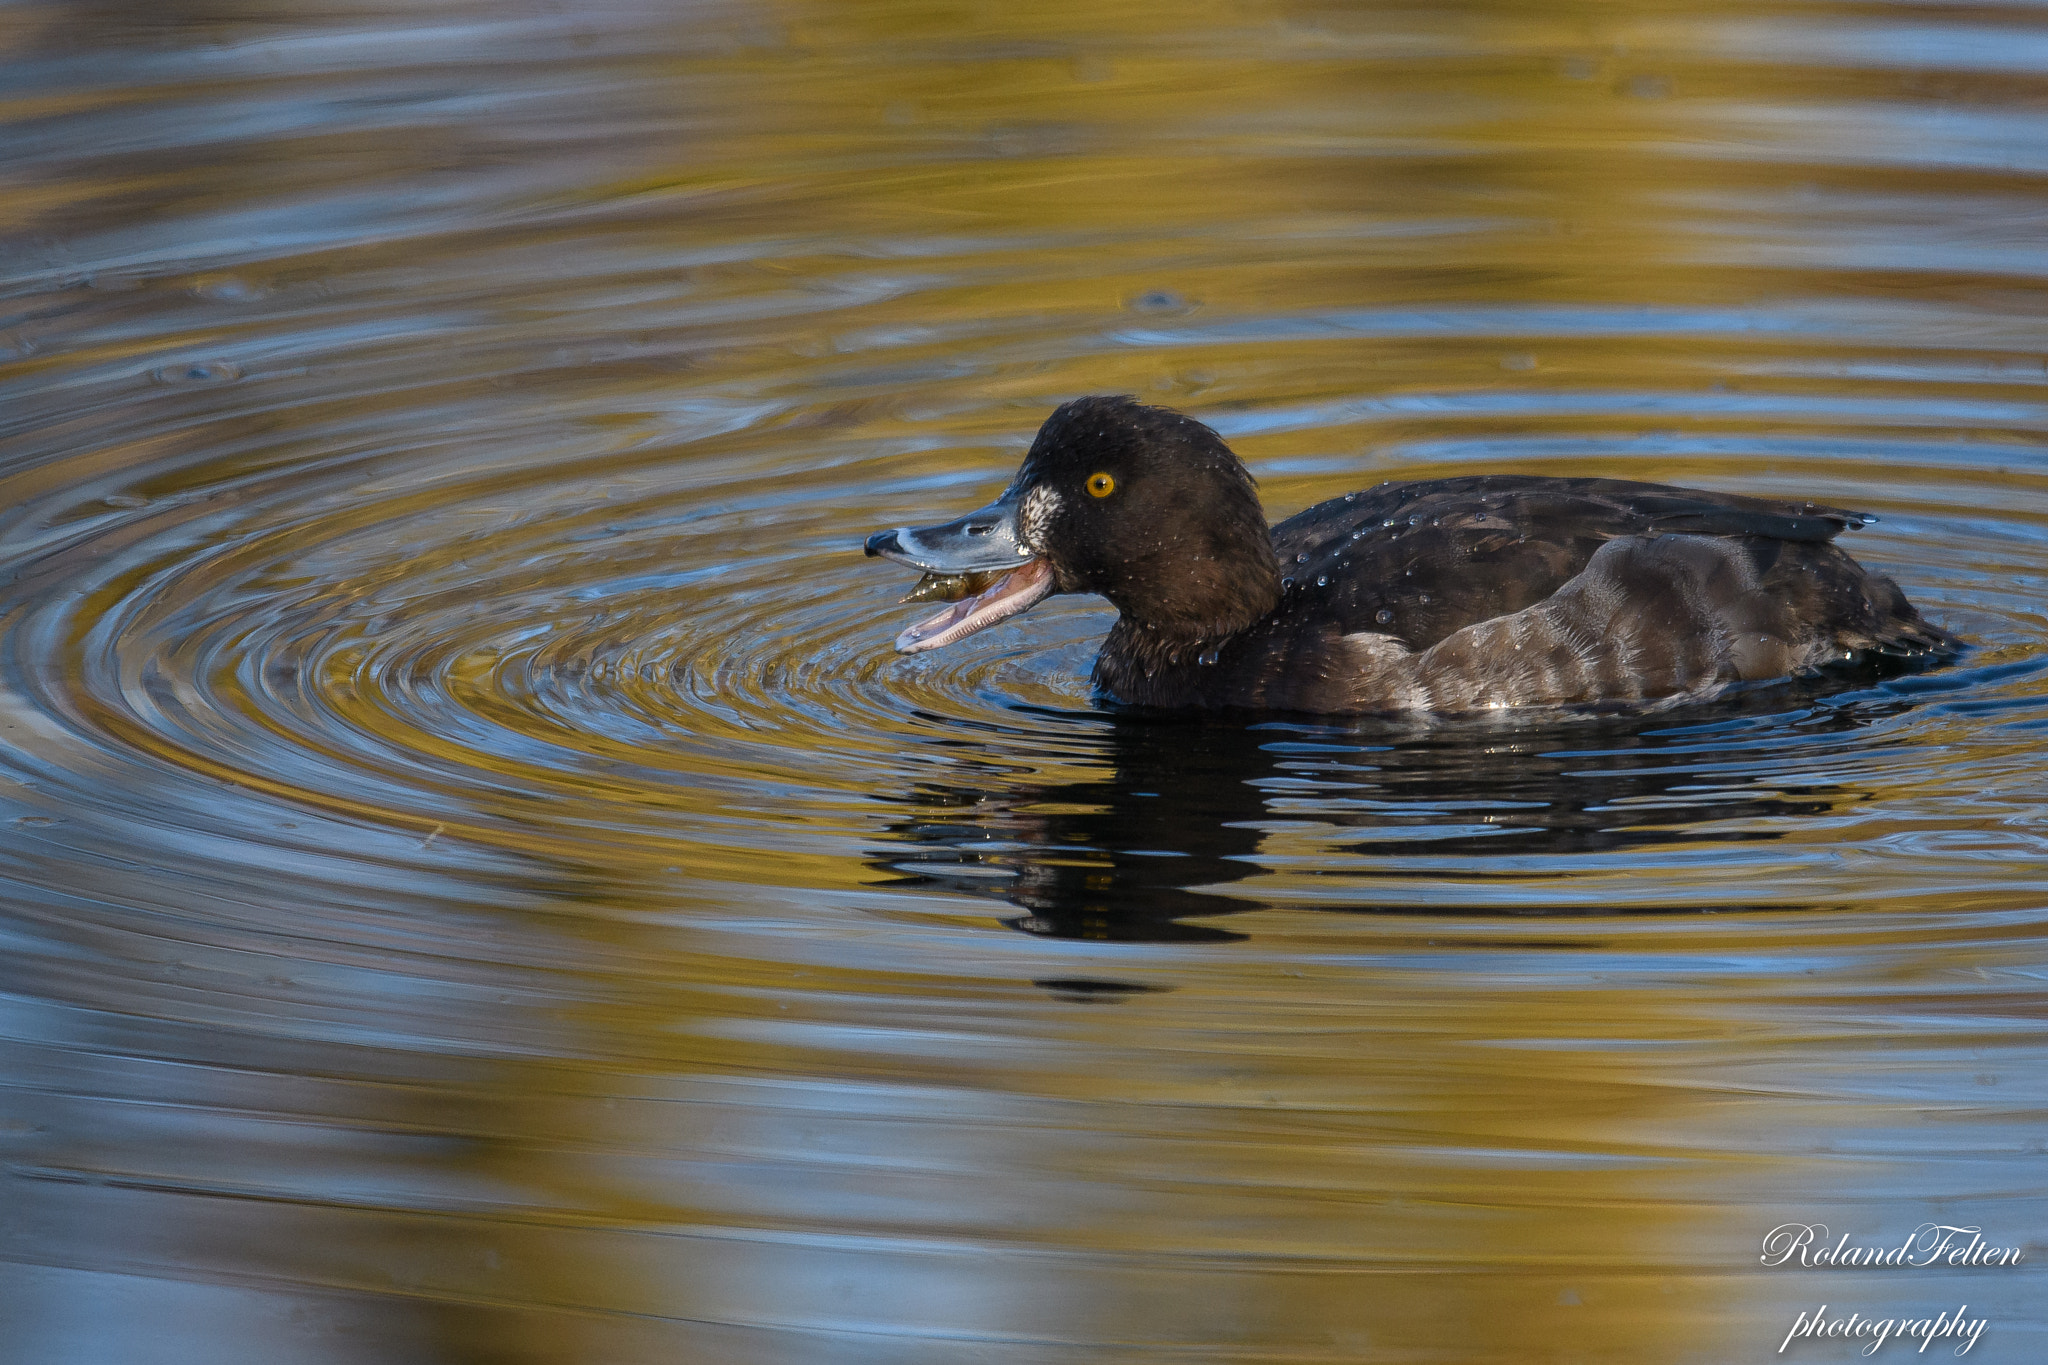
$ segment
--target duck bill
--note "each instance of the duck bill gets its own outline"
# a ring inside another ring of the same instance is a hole
[[[1032,559],[998,579],[980,594],[954,603],[942,611],[902,631],[894,642],[898,653],[912,654],[948,645],[1029,609],[1053,591],[1052,567],[1043,559]]]
[[[867,557],[884,557],[925,572],[949,575],[1011,570],[1020,566],[1033,553],[1022,545],[1019,534],[1019,497],[1012,491],[990,505],[943,525],[919,528],[898,528],[876,533],[864,542]]]
[[[990,505],[944,525],[920,528],[898,528],[874,534],[864,543],[869,557],[884,557],[931,574],[950,575],[999,572],[1003,575],[980,593],[959,602],[903,631],[894,642],[899,653],[916,653],[948,645],[1024,611],[1052,593],[1054,580],[1050,565],[1034,555],[1019,539],[1019,498],[1013,491]]]

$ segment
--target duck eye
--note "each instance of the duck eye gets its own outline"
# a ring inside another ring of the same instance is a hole
[[[1099,499],[1109,496],[1115,489],[1117,481],[1107,472],[1099,472],[1092,475],[1086,483],[1086,489],[1091,496]]]

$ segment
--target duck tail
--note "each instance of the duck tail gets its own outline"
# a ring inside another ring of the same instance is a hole
[[[1890,578],[1871,572],[1862,584],[1869,609],[1866,618],[1845,634],[1842,644],[1859,652],[1891,659],[1933,662],[1954,657],[1966,648],[1965,640],[1922,616]]]

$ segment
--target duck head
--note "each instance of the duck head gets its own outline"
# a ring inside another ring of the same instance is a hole
[[[1137,626],[1187,640],[1214,640],[1239,632],[1271,612],[1282,594],[1270,533],[1249,472],[1212,429],[1188,417],[1120,395],[1080,398],[1061,406],[1043,424],[1013,482],[995,502],[944,525],[881,531],[865,541],[866,555],[885,557],[935,575],[1000,575],[982,591],[905,630],[895,641],[898,652],[913,653],[950,644],[1027,609],[1054,593],[1100,593]]]

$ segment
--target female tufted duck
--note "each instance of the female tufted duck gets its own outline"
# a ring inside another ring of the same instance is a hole
[[[1115,703],[1173,709],[1238,708],[1337,714],[1607,705],[1701,699],[1737,683],[1799,675],[1873,656],[1924,658],[1954,653],[1961,641],[1922,618],[1890,579],[1864,569],[1831,541],[1868,518],[1837,509],[1610,479],[1485,475],[1383,485],[1315,506],[1268,529],[1250,473],[1211,428],[1180,414],[1116,395],[1069,401],[1045,421],[1013,483],[994,504],[942,526],[883,531],[867,539],[866,552],[986,589],[901,632],[895,648],[908,654],[955,642],[1058,592],[1102,594],[1121,612],[1094,665],[1095,685]],[[958,595],[961,584],[927,581],[923,595]]]

